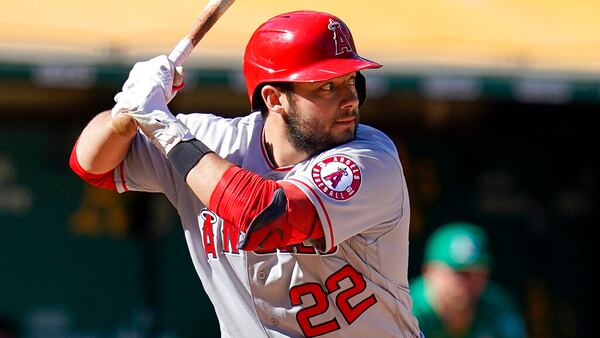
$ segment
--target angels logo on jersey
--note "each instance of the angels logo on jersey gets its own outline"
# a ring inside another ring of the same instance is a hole
[[[344,156],[331,156],[315,164],[312,170],[312,177],[314,182],[321,191],[329,197],[338,200],[347,200],[354,196],[360,187],[361,181],[361,173],[359,168],[354,161]]]

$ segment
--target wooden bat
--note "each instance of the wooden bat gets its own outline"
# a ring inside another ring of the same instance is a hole
[[[205,6],[201,15],[197,17],[188,33],[175,47],[167,57],[173,61],[176,67],[180,68],[190,55],[193,49],[235,0],[210,0]],[[127,135],[132,129],[137,128],[136,121],[129,115],[125,114],[121,114],[112,120],[113,128],[118,135]],[[181,73],[176,71],[174,83],[177,84],[182,82]]]

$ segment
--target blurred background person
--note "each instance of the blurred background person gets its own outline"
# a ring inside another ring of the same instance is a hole
[[[414,279],[410,284],[413,301],[413,311],[418,319],[422,331],[427,338],[447,337],[516,338],[527,337],[524,321],[507,292],[500,286],[490,280],[491,257],[486,234],[482,228],[476,225],[467,223],[449,223],[437,229],[426,242],[422,275]]]

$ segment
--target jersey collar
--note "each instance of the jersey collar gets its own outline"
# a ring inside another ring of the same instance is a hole
[[[295,165],[291,165],[280,167],[275,166],[272,162],[268,155],[266,147],[266,144],[264,132],[264,124],[261,130],[261,152],[264,160],[268,167],[271,171],[282,172],[287,172],[291,170],[294,166]]]

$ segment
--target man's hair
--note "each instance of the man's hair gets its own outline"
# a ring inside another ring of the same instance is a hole
[[[271,83],[266,83],[259,86],[254,93],[253,102],[255,102],[257,110],[260,110],[264,116],[268,111],[264,101],[263,100],[261,92],[263,87],[267,85],[270,85],[276,88],[288,96],[293,92],[293,82],[269,82]]]

